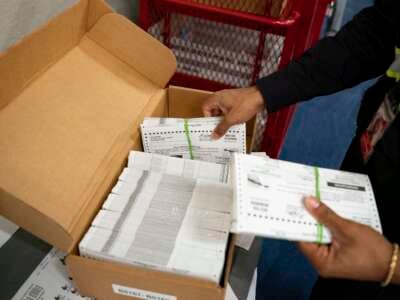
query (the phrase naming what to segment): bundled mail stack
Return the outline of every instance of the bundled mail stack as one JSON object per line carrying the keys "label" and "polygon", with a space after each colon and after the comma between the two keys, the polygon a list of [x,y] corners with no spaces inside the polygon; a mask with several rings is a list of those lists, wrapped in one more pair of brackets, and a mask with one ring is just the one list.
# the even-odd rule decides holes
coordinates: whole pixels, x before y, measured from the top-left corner
{"label": "bundled mail stack", "polygon": [[177,118],[146,118],[141,125],[141,129],[143,146],[145,152],[154,153],[183,158],[213,162],[223,164],[228,164],[233,153],[246,153],[246,132],[245,123],[231,127],[225,136],[217,140],[212,140],[211,135],[213,131],[222,119],[219,117],[211,117],[209,118],[179,119]]}
{"label": "bundled mail stack", "polygon": [[208,162],[196,161],[138,152],[131,152],[128,167],[124,169],[112,191],[79,246],[81,255],[96,259],[119,262],[203,278],[216,282],[220,280],[225,260],[231,221],[232,189],[225,184],[228,174],[227,166]]}
{"label": "bundled mail stack", "polygon": [[371,184],[367,175],[316,167],[259,156],[250,155],[234,154],[231,169],[231,180],[234,192],[232,220],[232,231],[244,234],[253,234],[264,237],[307,242],[331,243],[331,232],[324,225],[317,222],[306,210],[304,204],[304,197],[313,195],[342,217],[371,227],[377,231],[382,232],[379,216]]}

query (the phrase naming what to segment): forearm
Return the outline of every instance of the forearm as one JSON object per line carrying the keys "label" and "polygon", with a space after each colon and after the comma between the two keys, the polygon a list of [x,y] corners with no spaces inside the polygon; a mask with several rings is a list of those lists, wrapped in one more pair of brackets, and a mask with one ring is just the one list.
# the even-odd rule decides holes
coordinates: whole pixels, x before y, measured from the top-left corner
{"label": "forearm", "polygon": [[400,7],[400,1],[396,0],[377,1],[375,6],[364,10],[349,23],[334,37],[324,39],[298,59],[292,62],[285,68],[271,75],[257,81],[257,86],[265,99],[268,110],[272,112],[286,106],[318,96],[330,94],[353,86],[361,82],[378,76],[384,73],[394,59],[395,36],[397,35],[399,21],[397,12]]}

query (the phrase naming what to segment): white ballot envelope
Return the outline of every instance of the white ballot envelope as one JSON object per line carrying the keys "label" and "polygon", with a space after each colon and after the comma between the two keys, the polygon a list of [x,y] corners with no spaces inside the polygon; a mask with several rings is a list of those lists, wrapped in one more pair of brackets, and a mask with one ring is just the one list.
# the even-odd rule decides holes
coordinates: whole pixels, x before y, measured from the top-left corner
{"label": "white ballot envelope", "polygon": [[223,137],[215,141],[211,137],[212,132],[222,119],[221,117],[183,119],[175,118],[145,118],[141,126],[142,141],[145,152],[160,154],[168,156],[213,162],[223,164],[228,164],[233,153],[246,153],[246,128],[245,123],[231,127]]}
{"label": "white ballot envelope", "polygon": [[312,195],[319,197],[321,201],[342,217],[371,227],[377,231],[382,232],[379,216],[370,180],[366,175],[314,167],[265,157],[238,154],[234,154],[232,162],[231,173],[234,191],[233,222],[232,231],[241,233],[288,240],[327,243],[331,243],[331,235],[328,229],[314,219],[306,210],[303,203],[304,197]]}

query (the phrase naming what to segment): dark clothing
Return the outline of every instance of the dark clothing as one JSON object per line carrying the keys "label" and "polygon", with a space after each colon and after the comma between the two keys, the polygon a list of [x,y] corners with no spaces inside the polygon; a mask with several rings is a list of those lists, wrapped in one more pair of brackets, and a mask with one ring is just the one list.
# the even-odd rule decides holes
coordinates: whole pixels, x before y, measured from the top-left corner
{"label": "dark clothing", "polygon": [[360,299],[367,300],[371,299],[378,300],[400,300],[399,288],[395,285],[391,285],[385,288],[382,288],[379,283],[359,282],[349,280],[333,279],[323,279],[319,278],[313,289],[310,299],[315,300],[349,300]]}
{"label": "dark clothing", "polygon": [[[388,78],[383,78],[366,92],[358,118],[358,126],[356,135],[352,142],[342,163],[341,169],[351,171],[369,174],[374,190],[384,234],[390,241],[399,243],[400,219],[399,207],[400,194],[397,186],[400,184],[399,176],[400,168],[399,164],[400,152],[395,155],[394,149],[400,150],[400,117],[397,117],[395,121],[385,134],[384,138],[378,143],[374,153],[369,162],[365,165],[360,154],[360,149],[359,138],[361,134],[368,125],[369,120],[375,112],[372,107],[368,107],[367,103],[374,103],[376,108],[380,104],[375,104],[376,100],[383,98],[382,92],[388,83]],[[311,299],[317,300],[322,299],[326,300],[333,299],[353,300],[357,299],[394,300],[400,300],[400,285],[391,285],[385,288],[380,288],[380,283],[360,282],[350,280],[332,279],[325,279],[319,278],[312,292]],[[394,148],[390,148],[388,155],[385,149],[392,143]]]}
{"label": "dark clothing", "polygon": [[377,77],[385,73],[395,58],[395,47],[400,45],[400,0],[378,0],[375,6],[363,10],[334,37],[324,38],[313,48],[308,51],[299,59],[294,61],[282,70],[262,79],[258,80],[257,85],[265,98],[268,111],[273,112],[285,106],[310,99],[314,97],[333,93],[356,85],[369,79]]}
{"label": "dark clothing", "polygon": [[[314,48],[309,50],[299,59],[292,62],[284,69],[257,81],[257,85],[264,97],[268,111],[273,112],[285,106],[310,99],[314,97],[329,94],[352,87],[361,82],[375,77],[382,76],[380,80],[365,93],[357,120],[357,133],[342,164],[342,169],[350,171],[368,174],[373,187],[383,228],[383,233],[390,241],[400,243],[400,115],[398,115],[377,144],[372,155],[365,164],[362,158],[360,148],[360,138],[378,109],[387,93],[396,88],[400,91],[400,83],[395,80],[384,75],[395,59],[395,48],[400,46],[400,0],[378,0],[374,6],[363,10],[334,37],[326,38],[320,41]],[[384,289],[380,288],[378,283],[367,283],[345,280],[331,280],[319,279],[314,289],[312,299],[400,299],[400,286],[394,286]]]}
{"label": "dark clothing", "polygon": [[366,165],[362,159],[360,153],[360,136],[365,130],[380,104],[385,96],[385,92],[392,88],[394,84],[394,80],[383,77],[365,93],[360,109],[357,121],[357,129],[356,134],[349,148],[340,169],[356,172],[368,174],[372,184],[377,203],[384,234],[390,241],[400,243],[400,192],[399,188],[400,180],[400,117],[398,116],[387,130],[382,138],[378,143],[373,154]]}

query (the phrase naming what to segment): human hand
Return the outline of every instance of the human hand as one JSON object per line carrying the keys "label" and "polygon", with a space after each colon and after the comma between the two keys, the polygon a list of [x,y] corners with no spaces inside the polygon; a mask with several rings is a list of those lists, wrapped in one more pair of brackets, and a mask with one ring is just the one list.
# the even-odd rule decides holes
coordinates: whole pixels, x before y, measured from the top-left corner
{"label": "human hand", "polygon": [[254,85],[254,87],[235,89],[224,90],[216,92],[205,101],[202,106],[203,113],[205,117],[217,116],[224,115],[224,119],[215,129],[212,136],[215,140],[221,137],[228,131],[231,126],[245,122],[249,120],[264,108],[264,101],[262,96],[258,89]]}
{"label": "human hand", "polygon": [[392,244],[382,235],[368,226],[360,224],[341,218],[325,205],[313,197],[307,197],[304,202],[307,209],[316,220],[327,227],[331,231],[332,237],[332,242],[329,246],[303,242],[299,243],[299,248],[319,273],[322,277],[350,279],[357,280],[382,282],[386,278],[393,249]]}

